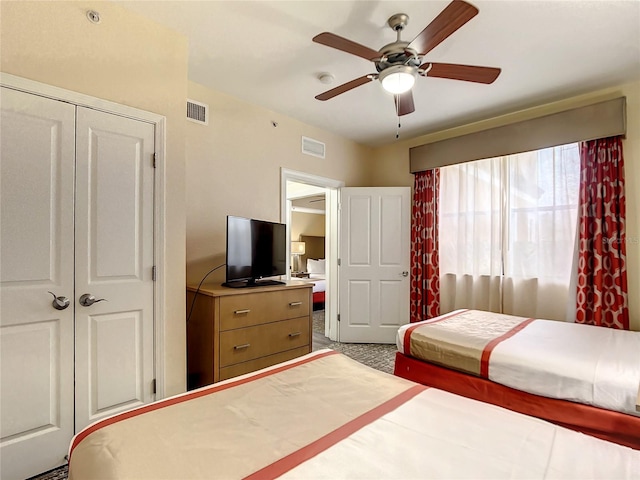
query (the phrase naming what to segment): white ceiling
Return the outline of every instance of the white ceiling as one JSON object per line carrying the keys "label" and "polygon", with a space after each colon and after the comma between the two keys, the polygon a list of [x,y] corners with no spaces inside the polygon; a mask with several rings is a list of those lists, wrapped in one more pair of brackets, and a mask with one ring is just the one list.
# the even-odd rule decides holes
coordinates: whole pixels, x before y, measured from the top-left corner
{"label": "white ceiling", "polygon": [[[312,37],[326,30],[376,50],[396,40],[396,34],[385,23],[395,13],[406,13],[411,18],[401,38],[409,42],[448,5],[450,1],[361,1],[357,0],[319,1],[146,1],[114,0],[123,6],[182,33],[189,38],[189,79],[214,89],[367,145],[377,146],[395,142],[397,121],[393,99],[383,91],[379,82],[371,82],[324,102],[314,99],[318,94],[375,70],[373,62],[312,42]],[[471,0],[480,13],[429,53],[425,60],[503,68],[501,75],[490,85],[435,78],[418,78],[414,90],[415,112],[401,118],[400,139],[407,138],[591,91],[640,79],[640,0],[615,1],[599,0],[581,1]],[[317,77],[325,71],[336,77],[332,85],[322,84]]]}

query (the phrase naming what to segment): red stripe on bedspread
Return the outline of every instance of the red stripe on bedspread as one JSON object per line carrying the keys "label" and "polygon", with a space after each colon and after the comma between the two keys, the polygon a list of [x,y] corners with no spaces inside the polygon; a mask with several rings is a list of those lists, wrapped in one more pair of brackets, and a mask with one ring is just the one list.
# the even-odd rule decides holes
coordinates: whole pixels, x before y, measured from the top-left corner
{"label": "red stripe on bedspread", "polygon": [[354,419],[306,446],[249,475],[245,479],[257,480],[270,479],[276,478],[317,455],[371,423],[405,403],[429,387],[422,385],[416,385],[369,411]]}
{"label": "red stripe on bedspread", "polygon": [[102,428],[120,421],[183,402],[208,395],[272,375],[315,360],[331,355],[340,353],[332,350],[314,356],[299,360],[293,363],[274,368],[245,378],[241,378],[224,384],[216,384],[196,390],[190,393],[184,394],[164,400],[161,400],[129,411],[118,414],[96,423],[82,430],[73,440],[69,454],[69,461],[74,448],[85,438],[92,433]]}
{"label": "red stripe on bedspread", "polygon": [[492,351],[499,343],[511,337],[523,329],[533,321],[533,318],[529,318],[502,335],[491,340],[485,347],[482,353],[480,369],[480,376],[484,378],[489,378],[489,362]]}
{"label": "red stripe on bedspread", "polygon": [[411,356],[410,347],[410,340],[412,332],[417,328],[421,326],[440,322],[441,321],[450,318],[468,311],[468,309],[464,309],[453,313],[442,315],[433,319],[428,320],[415,323],[406,329],[404,335],[403,352],[401,352]]}
{"label": "red stripe on bedspread", "polygon": [[565,400],[539,396],[504,386],[493,381],[426,362],[396,352],[394,374],[406,379],[453,393],[506,408],[524,414],[537,417],[571,429],[609,441],[640,450],[640,417]]}

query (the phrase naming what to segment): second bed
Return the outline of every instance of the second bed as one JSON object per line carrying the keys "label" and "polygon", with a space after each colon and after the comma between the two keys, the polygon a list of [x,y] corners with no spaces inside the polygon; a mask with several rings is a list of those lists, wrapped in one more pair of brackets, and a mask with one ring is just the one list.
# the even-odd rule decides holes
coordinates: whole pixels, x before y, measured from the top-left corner
{"label": "second bed", "polygon": [[640,378],[640,333],[548,320],[534,319],[474,310],[458,310],[433,319],[406,325],[398,330],[395,375],[549,420],[603,438],[640,449],[640,412],[636,411]]}

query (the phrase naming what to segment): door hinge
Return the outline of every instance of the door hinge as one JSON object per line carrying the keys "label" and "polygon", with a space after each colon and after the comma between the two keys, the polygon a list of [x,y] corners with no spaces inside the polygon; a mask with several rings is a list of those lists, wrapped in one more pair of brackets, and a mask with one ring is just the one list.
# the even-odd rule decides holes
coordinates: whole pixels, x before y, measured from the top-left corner
{"label": "door hinge", "polygon": [[341,266],[341,260],[342,259],[338,258],[337,263],[338,266]]}
{"label": "door hinge", "polygon": [[152,393],[155,394],[157,393],[156,386],[156,380],[155,377],[152,381]]}
{"label": "door hinge", "polygon": [[156,164],[157,158],[156,153],[153,153],[153,166],[154,170],[156,168]]}
{"label": "door hinge", "polygon": [[340,318],[340,314],[337,314],[337,321],[339,322],[342,320]]}
{"label": "door hinge", "polygon": [[157,272],[156,266],[153,266],[152,269],[152,281],[156,282],[156,270]]}

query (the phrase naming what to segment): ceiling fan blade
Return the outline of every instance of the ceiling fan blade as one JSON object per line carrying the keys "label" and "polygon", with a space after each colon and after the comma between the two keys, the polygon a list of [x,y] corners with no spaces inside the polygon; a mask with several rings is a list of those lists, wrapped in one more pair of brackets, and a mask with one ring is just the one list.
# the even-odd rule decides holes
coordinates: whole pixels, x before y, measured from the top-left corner
{"label": "ceiling fan blade", "polygon": [[380,58],[380,53],[370,48],[357,43],[334,34],[328,32],[324,32],[314,37],[312,41],[358,56],[370,60]]}
{"label": "ceiling fan blade", "polygon": [[462,0],[454,0],[419,34],[411,42],[408,47],[418,52],[418,54],[423,55],[429,52],[466,23],[478,13],[478,9]]}
{"label": "ceiling fan blade", "polygon": [[315,97],[318,100],[324,101],[332,98],[371,81],[374,79],[374,75],[370,74],[358,78],[339,86],[320,94]]}
{"label": "ceiling fan blade", "polygon": [[[458,80],[487,84],[493,83],[501,72],[500,68],[487,67],[444,63],[426,63],[420,66],[420,69],[428,70],[426,74],[427,77],[435,77]],[[429,64],[432,67],[429,69]]]}
{"label": "ceiling fan blade", "polygon": [[415,110],[413,95],[411,90],[402,94],[394,95],[396,106],[398,116],[402,116],[414,112]]}

